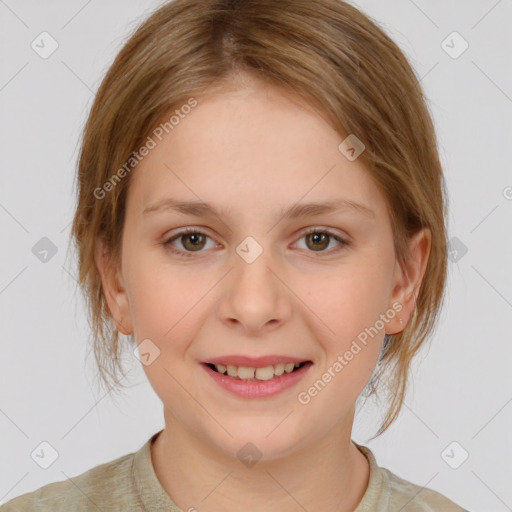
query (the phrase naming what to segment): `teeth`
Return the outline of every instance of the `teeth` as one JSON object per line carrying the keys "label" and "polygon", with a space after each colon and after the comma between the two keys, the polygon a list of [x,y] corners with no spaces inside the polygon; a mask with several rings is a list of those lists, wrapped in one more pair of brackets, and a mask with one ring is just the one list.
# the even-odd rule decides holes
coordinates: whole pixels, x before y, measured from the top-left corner
{"label": "teeth", "polygon": [[299,367],[301,363],[286,363],[288,364],[279,363],[274,366],[270,365],[265,367],[258,368],[246,367],[237,367],[233,365],[228,365],[216,364],[214,365],[219,374],[226,374],[231,377],[235,378],[237,377],[242,380],[255,380],[265,381],[270,380],[276,376],[284,375],[282,373],[291,373],[294,369]]}
{"label": "teeth", "polygon": [[[274,367],[272,365],[265,367],[256,369],[256,379],[259,380],[269,380],[273,378],[274,376]],[[240,372],[238,377],[242,378],[244,377],[240,377]]]}
{"label": "teeth", "polygon": [[280,363],[276,365],[275,364],[274,371],[275,375],[278,376],[282,375],[284,373],[285,365],[281,363]]}
{"label": "teeth", "polygon": [[291,373],[293,370],[295,366],[294,363],[288,363],[287,365],[286,363],[284,369],[286,373]]}
{"label": "teeth", "polygon": [[[239,367],[238,370],[237,374],[240,379],[244,379],[245,380],[249,379],[253,379],[255,374],[255,370],[254,368],[246,367]],[[258,369],[258,373],[259,371],[261,369]],[[258,378],[260,378],[259,375]]]}

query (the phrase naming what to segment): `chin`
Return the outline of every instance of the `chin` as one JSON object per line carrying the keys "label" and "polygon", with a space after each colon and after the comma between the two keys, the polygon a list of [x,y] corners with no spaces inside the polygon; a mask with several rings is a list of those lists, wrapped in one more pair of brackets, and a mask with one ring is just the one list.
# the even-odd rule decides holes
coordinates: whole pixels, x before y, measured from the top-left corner
{"label": "chin", "polygon": [[216,447],[226,455],[237,459],[251,468],[252,461],[271,461],[288,456],[299,449],[303,443],[304,435],[299,432],[292,423],[289,418],[282,421],[286,415],[278,419],[274,418],[257,418],[249,417],[232,422],[224,422],[223,425],[233,437],[227,434],[223,429],[219,429],[211,441]]}

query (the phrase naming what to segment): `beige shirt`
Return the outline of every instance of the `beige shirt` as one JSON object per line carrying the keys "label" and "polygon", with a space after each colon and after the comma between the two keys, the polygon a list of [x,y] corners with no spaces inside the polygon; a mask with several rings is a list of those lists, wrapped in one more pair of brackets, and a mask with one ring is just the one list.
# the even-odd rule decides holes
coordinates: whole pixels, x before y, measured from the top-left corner
{"label": "beige shirt", "polygon": [[[175,504],[159,482],[152,465],[150,447],[159,432],[153,435],[137,452],[125,455],[110,462],[99,465],[69,480],[48,484],[36,490],[17,497],[0,506],[0,512],[44,511],[103,512],[126,511],[128,512],[151,511],[186,512],[194,508],[183,511]],[[364,446],[354,443],[368,459],[370,466],[369,485],[360,503],[354,512],[468,512],[439,493],[416,485],[400,478],[385,468],[379,467],[371,450]]]}

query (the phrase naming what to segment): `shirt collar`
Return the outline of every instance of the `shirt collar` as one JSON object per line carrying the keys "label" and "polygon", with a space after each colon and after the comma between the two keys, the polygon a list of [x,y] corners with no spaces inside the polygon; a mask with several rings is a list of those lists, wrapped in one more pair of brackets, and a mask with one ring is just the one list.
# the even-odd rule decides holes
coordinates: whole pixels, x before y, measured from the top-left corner
{"label": "shirt collar", "polygon": [[183,512],[174,503],[162,486],[155,473],[151,458],[151,446],[162,431],[162,430],[152,435],[149,440],[135,453],[132,469],[132,473],[134,484],[140,499],[142,508],[147,512],[155,510],[167,510],[170,512]]}
{"label": "shirt collar", "polygon": [[388,510],[390,497],[390,488],[384,471],[378,466],[373,452],[367,447],[352,441],[368,460],[370,469],[369,474],[369,480],[367,489],[361,501],[354,512],[376,512]]}

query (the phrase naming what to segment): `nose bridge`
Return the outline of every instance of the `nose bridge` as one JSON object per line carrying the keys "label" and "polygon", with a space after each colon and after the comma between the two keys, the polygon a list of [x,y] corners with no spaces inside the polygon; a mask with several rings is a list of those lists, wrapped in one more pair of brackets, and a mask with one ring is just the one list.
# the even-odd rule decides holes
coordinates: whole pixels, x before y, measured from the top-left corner
{"label": "nose bridge", "polygon": [[242,293],[258,293],[265,292],[270,295],[274,291],[276,279],[274,273],[271,269],[276,264],[273,260],[271,247],[263,247],[263,236],[258,237],[260,241],[252,236],[248,236],[236,247],[234,259],[235,268],[234,285],[240,287]]}
{"label": "nose bridge", "polygon": [[233,268],[227,293],[222,299],[222,305],[220,312],[223,319],[236,320],[250,330],[258,330],[271,321],[273,323],[286,317],[288,309],[286,305],[288,301],[284,297],[286,289],[276,276],[276,262],[273,257],[271,249],[265,247],[253,237],[248,236],[236,248],[233,257]]}

